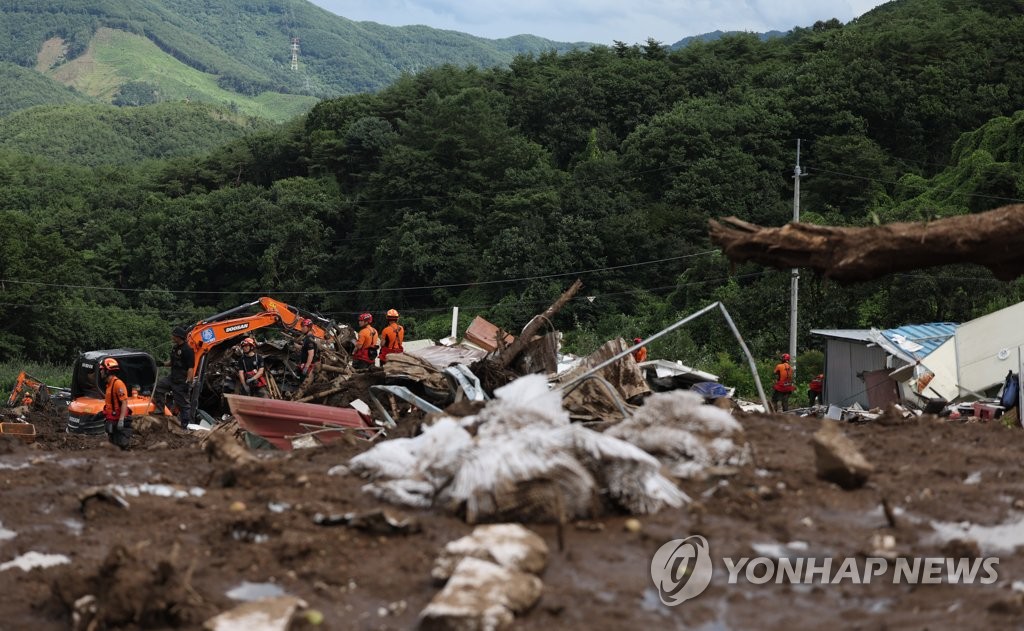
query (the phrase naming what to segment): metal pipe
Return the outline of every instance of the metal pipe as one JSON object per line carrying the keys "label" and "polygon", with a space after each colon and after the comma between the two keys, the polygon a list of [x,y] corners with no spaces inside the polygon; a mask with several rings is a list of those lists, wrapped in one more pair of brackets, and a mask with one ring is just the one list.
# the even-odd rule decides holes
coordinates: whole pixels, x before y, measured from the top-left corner
{"label": "metal pipe", "polygon": [[730,315],[722,302],[717,302],[726,321],[740,345],[747,358],[749,367],[750,367],[761,402],[765,409],[765,412],[769,410],[768,403],[757,371],[756,364],[749,350]]}

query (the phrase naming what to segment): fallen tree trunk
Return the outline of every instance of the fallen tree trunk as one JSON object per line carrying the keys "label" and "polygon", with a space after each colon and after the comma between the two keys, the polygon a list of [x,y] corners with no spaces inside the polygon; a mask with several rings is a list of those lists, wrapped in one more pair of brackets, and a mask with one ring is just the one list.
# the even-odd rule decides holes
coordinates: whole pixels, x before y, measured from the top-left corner
{"label": "fallen tree trunk", "polygon": [[955,263],[974,263],[987,267],[999,280],[1010,281],[1024,274],[1024,205],[1010,205],[982,213],[944,218],[929,222],[892,224],[861,228],[821,226],[801,223],[791,223],[779,228],[763,227],[732,217],[709,221],[710,238],[732,262],[751,261],[783,269],[796,268],[811,269],[840,282],[867,281],[892,273]]}
{"label": "fallen tree trunk", "polygon": [[522,332],[508,347],[500,349],[494,359],[501,368],[507,368],[525,348],[545,322],[550,323],[555,314],[574,296],[582,286],[582,281],[578,279],[550,306],[541,314],[533,318],[524,328]]}

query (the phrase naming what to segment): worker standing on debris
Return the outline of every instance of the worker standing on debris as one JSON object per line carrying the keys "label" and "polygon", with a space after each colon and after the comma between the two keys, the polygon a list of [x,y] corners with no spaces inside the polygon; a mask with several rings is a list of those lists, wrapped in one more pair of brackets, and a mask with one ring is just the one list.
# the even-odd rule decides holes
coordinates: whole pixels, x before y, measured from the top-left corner
{"label": "worker standing on debris", "polygon": [[366,369],[372,367],[377,356],[378,351],[379,337],[377,330],[372,325],[372,315],[369,313],[361,313],[358,319],[360,329],[357,337],[355,349],[353,353],[353,367],[357,369]]}
{"label": "worker standing on debris", "polygon": [[398,324],[399,312],[395,309],[389,309],[386,314],[387,326],[383,328],[380,334],[381,347],[380,348],[380,363],[382,367],[386,363],[386,359],[389,354],[404,352],[404,339],[405,331],[403,326]]}
{"label": "worker standing on debris", "polygon": [[130,410],[128,403],[128,389],[124,382],[118,375],[120,367],[116,359],[107,356],[100,364],[100,374],[105,383],[105,398],[102,413],[104,417],[105,427],[109,442],[125,450],[129,448],[132,434],[129,416]]}
{"label": "worker standing on debris", "polygon": [[790,362],[791,356],[787,353],[781,354],[781,361],[774,369],[775,382],[773,386],[772,406],[777,413],[781,403],[781,411],[788,411],[788,404],[791,393],[795,390],[793,368]]}
{"label": "worker standing on debris", "polygon": [[823,399],[822,398],[824,375],[819,373],[809,384],[808,389],[808,405],[813,406],[821,403]]}
{"label": "worker standing on debris", "polygon": [[309,379],[313,374],[318,366],[319,352],[319,348],[315,336],[312,332],[313,321],[308,318],[304,318],[300,324],[300,328],[304,336],[300,354],[300,370],[303,377]]}
{"label": "worker standing on debris", "polygon": [[[648,352],[646,346],[644,346],[636,349],[632,354],[637,364],[646,361]],[[633,339],[634,345],[639,344],[643,341],[638,337]]]}
{"label": "worker standing on debris", "polygon": [[183,430],[192,422],[191,399],[191,390],[194,386],[194,369],[195,357],[193,349],[186,343],[187,330],[183,327],[177,325],[172,332],[172,348],[169,360],[163,364],[171,368],[170,375],[161,379],[156,387],[154,399],[165,403],[166,394],[170,392],[173,397],[173,404],[178,410],[180,425]]}
{"label": "worker standing on debris", "polygon": [[263,398],[267,397],[266,390],[267,382],[263,357],[258,354],[256,349],[257,345],[255,339],[247,336],[240,345],[242,353],[238,362],[238,381],[241,391],[248,395]]}

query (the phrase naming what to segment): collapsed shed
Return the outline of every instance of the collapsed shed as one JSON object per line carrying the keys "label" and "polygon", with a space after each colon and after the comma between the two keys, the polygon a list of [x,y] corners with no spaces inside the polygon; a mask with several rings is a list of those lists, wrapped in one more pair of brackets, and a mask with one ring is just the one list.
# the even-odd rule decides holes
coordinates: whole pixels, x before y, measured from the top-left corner
{"label": "collapsed shed", "polygon": [[823,397],[824,403],[841,407],[850,407],[857,404],[866,409],[879,408],[904,400],[920,403],[911,388],[896,381],[893,374],[902,381],[913,378],[913,366],[920,363],[954,335],[958,325],[951,323],[930,323],[917,325],[908,325],[888,330],[866,329],[814,329],[810,334],[825,338],[825,379]]}

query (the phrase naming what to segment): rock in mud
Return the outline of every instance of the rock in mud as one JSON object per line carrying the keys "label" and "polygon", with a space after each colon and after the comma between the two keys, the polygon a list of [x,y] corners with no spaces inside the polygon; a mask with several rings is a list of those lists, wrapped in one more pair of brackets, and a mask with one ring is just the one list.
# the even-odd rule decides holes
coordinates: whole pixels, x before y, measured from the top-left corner
{"label": "rock in mud", "polygon": [[843,434],[833,421],[824,421],[820,430],[814,434],[812,441],[815,450],[817,473],[819,478],[836,483],[844,489],[851,490],[863,486],[875,469],[861,453],[853,441]]}

